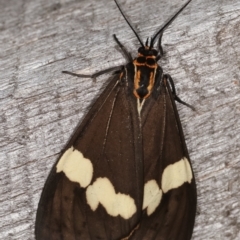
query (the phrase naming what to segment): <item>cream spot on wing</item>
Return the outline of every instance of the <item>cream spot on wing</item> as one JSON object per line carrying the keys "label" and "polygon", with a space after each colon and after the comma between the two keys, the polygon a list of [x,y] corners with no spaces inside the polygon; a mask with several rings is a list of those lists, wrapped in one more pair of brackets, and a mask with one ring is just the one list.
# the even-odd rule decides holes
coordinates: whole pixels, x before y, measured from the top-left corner
{"label": "cream spot on wing", "polygon": [[147,208],[147,215],[151,215],[153,213],[160,203],[162,198],[162,191],[159,187],[156,181],[157,180],[151,180],[146,183],[145,182],[144,188],[144,192],[143,205],[142,209],[145,210],[143,209]]}
{"label": "cream spot on wing", "polygon": [[186,182],[187,182],[191,183],[192,177],[193,177],[191,167],[189,162],[187,158],[184,157],[184,158],[177,162],[173,164],[171,164],[164,169],[162,177],[162,189],[164,193],[165,193],[172,189],[179,187],[185,183]]}
{"label": "cream spot on wing", "polygon": [[93,173],[93,167],[91,161],[83,156],[83,154],[79,151],[77,150],[72,147],[65,151],[58,163],[56,167],[57,169],[57,173],[62,171],[63,172],[64,172],[67,177],[70,181],[79,183],[81,187],[87,187],[90,183],[92,179]]}
{"label": "cream spot on wing", "polygon": [[137,99],[137,108],[139,116],[141,116],[141,111],[145,101],[145,99],[142,100],[142,102],[140,102],[140,99]]}
{"label": "cream spot on wing", "polygon": [[132,216],[136,211],[136,206],[134,200],[128,195],[127,195],[120,193],[116,193],[114,187],[108,178],[97,178],[95,182],[87,188],[86,192],[86,196],[87,202],[93,211],[95,211],[100,203],[104,207],[108,214],[115,217],[119,215],[124,219],[128,219],[132,217]]}

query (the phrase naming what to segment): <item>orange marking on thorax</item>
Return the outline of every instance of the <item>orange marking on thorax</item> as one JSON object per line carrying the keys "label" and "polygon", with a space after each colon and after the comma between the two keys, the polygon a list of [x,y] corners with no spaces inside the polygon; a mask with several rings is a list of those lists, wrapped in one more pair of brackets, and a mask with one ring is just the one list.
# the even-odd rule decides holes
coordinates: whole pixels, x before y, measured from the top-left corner
{"label": "orange marking on thorax", "polygon": [[135,72],[134,83],[134,91],[133,92],[136,97],[139,98],[139,96],[136,91],[137,88],[138,90],[141,76],[141,71],[139,70],[137,70],[136,74]]}
{"label": "orange marking on thorax", "polygon": [[156,57],[154,56],[145,56],[139,53],[138,52],[138,57],[143,57],[145,58],[145,62],[144,63],[139,63],[136,58],[133,62],[133,64],[136,66],[146,66],[150,68],[158,68],[156,67],[158,66],[156,62],[154,65],[149,65],[146,63],[147,61],[147,59],[154,59],[155,61]]}
{"label": "orange marking on thorax", "polygon": [[150,75],[150,79],[149,84],[147,88],[149,92],[149,94],[145,96],[148,97],[149,96],[153,87],[155,80],[155,72],[151,72]]}
{"label": "orange marking on thorax", "polygon": [[123,71],[122,73],[121,71],[120,76],[119,78],[122,79],[123,75]]}
{"label": "orange marking on thorax", "polygon": [[154,69],[155,69],[159,66],[157,64],[151,65],[146,64],[147,67]]}
{"label": "orange marking on thorax", "polygon": [[145,58],[149,59],[147,58],[156,59],[156,56],[148,56]]}
{"label": "orange marking on thorax", "polygon": [[146,63],[141,63],[137,62],[136,58],[133,62],[134,65],[137,66],[146,66]]}

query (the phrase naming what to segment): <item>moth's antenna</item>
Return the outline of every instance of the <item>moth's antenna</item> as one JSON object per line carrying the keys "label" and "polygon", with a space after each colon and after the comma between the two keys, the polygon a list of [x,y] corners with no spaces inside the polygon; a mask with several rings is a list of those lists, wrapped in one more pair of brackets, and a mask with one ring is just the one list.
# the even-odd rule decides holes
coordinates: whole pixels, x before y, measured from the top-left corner
{"label": "moth's antenna", "polygon": [[149,38],[147,38],[145,45],[147,48],[148,46]]}
{"label": "moth's antenna", "polygon": [[117,1],[118,0],[114,0],[119,10],[129,26],[132,30],[136,36],[143,48],[144,46],[144,45],[141,39],[134,28],[133,27],[130,23],[127,18],[124,14],[120,6]]}
{"label": "moth's antenna", "polygon": [[178,12],[172,16],[170,20],[162,27],[161,28],[152,38],[151,44],[150,45],[150,49],[152,48],[155,42],[157,37],[160,33],[160,36],[164,31],[175,19],[183,10],[192,0],[190,0],[185,4],[183,6],[179,11],[178,9]]}

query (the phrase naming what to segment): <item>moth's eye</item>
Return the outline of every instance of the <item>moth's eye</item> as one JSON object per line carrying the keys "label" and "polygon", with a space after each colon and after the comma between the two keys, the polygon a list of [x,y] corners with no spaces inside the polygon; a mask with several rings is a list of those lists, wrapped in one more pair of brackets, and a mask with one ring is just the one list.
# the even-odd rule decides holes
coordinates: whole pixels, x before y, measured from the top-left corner
{"label": "moth's eye", "polygon": [[143,54],[145,52],[145,48],[144,47],[140,47],[138,50],[138,54],[139,53]]}
{"label": "moth's eye", "polygon": [[145,63],[146,61],[145,57],[137,57],[137,62],[140,63]]}
{"label": "moth's eye", "polygon": [[155,65],[155,60],[152,58],[147,58],[146,64],[147,63],[149,65]]}
{"label": "moth's eye", "polygon": [[152,55],[157,56],[158,55],[158,51],[154,49],[150,50],[152,51]]}

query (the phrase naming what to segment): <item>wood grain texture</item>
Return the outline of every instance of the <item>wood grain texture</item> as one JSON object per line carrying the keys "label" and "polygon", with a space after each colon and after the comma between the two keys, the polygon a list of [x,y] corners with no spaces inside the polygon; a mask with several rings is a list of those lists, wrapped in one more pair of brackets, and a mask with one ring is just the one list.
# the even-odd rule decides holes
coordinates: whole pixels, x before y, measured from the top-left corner
{"label": "wood grain texture", "polygon": [[[107,0],[98,1],[84,0],[80,1],[72,0],[51,1],[43,0],[29,0],[7,1],[1,0],[0,5],[0,159],[0,239],[34,239],[34,227],[36,210],[43,186],[51,168],[79,122],[86,113],[93,99],[97,97],[107,83],[108,75],[102,76],[96,80],[77,78],[61,74],[62,70],[76,71],[80,70],[84,73],[90,73],[113,66],[124,64],[125,60],[111,37],[114,32],[134,56],[139,45],[136,39],[117,9],[113,1]],[[194,0],[166,31],[163,37],[164,57],[160,62],[165,72],[172,75],[180,98],[197,107],[196,113],[178,103],[179,111],[188,148],[195,174],[198,192],[198,212],[193,236],[194,240],[219,239],[240,240],[240,84],[240,49],[239,45],[240,29],[240,0]],[[121,5],[144,39],[149,36],[185,2],[177,0],[168,1],[163,0],[120,0]]]}

